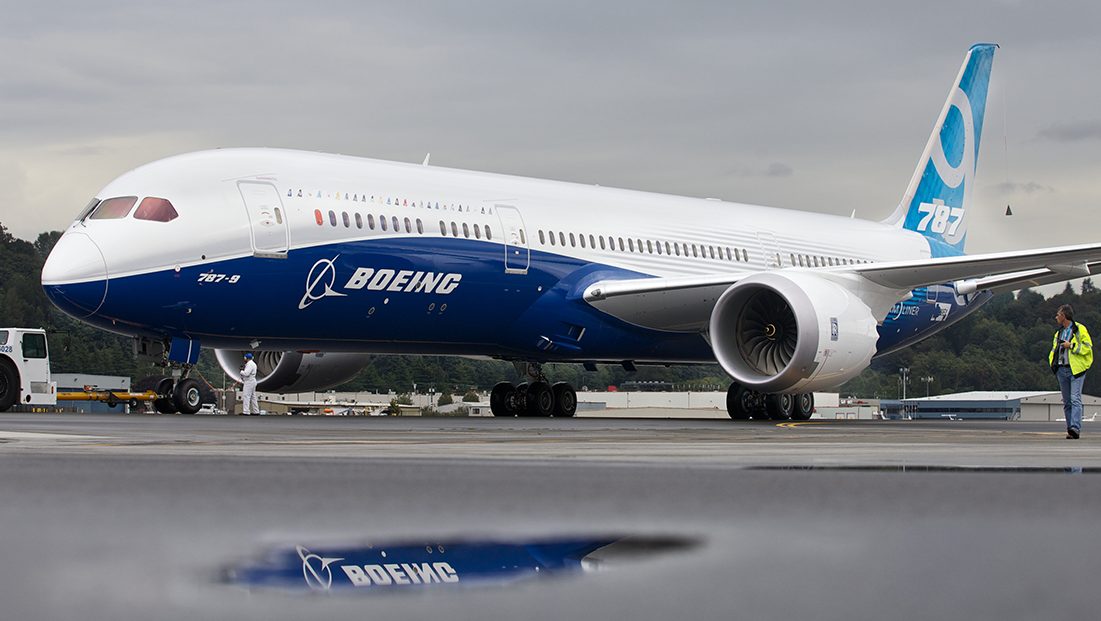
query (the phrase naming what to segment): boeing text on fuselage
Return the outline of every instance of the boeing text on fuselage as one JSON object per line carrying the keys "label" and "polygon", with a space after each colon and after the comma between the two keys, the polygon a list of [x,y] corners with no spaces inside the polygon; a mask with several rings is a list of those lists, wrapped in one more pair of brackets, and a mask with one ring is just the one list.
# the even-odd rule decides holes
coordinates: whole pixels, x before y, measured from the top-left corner
{"label": "boeing text on fuselage", "polygon": [[[408,270],[397,270],[385,268],[358,267],[342,288],[347,291],[356,291],[361,290],[449,295],[458,287],[463,275],[457,273],[440,273],[428,271]],[[337,277],[334,259],[319,259],[310,270],[306,280],[306,290],[298,306],[299,310],[304,310],[315,302],[327,297],[347,297],[348,294],[333,290]]]}

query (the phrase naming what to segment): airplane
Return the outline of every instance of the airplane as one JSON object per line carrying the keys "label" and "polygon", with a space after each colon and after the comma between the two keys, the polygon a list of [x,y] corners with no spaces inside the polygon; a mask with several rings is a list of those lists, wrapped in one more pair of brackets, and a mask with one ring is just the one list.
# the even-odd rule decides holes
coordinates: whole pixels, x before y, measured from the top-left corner
{"label": "airplane", "polygon": [[371,354],[424,354],[486,357],[514,362],[528,381],[497,383],[490,396],[494,415],[573,416],[577,393],[567,382],[551,383],[542,370],[548,362],[624,365],[716,363],[732,378],[726,401],[731,418],[807,419],[813,408],[813,391],[835,388],[859,374],[873,359],[928,337],[974,312],[996,293],[1091,275],[1101,260],[1101,243],[967,256],[964,249],[995,44],[975,44],[968,51],[901,200],[891,215],[882,221],[437,167],[290,150],[249,148],[211,150],[169,157],[127,172],[104,187],[63,234],[42,269],[42,286],[53,304],[80,321],[134,338],[137,353],[159,357],[176,367],[162,411],[197,408],[197,381],[188,375],[201,347],[214,348],[219,365],[236,381],[243,351],[257,351],[259,391],[299,393],[343,383],[367,364]]}

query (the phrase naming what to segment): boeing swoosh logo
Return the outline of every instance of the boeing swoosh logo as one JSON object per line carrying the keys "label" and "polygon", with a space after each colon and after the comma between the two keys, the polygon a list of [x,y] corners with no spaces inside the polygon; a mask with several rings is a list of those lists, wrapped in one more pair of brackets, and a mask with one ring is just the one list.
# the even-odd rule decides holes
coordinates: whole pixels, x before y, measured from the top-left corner
{"label": "boeing swoosh logo", "polygon": [[336,292],[331,288],[335,285],[336,273],[334,262],[339,256],[339,254],[330,259],[320,259],[312,267],[306,279],[305,292],[298,306],[299,310],[307,308],[314,302],[326,297],[346,297],[346,294]]}
{"label": "boeing swoosh logo", "polygon": [[343,560],[342,558],[326,558],[312,553],[307,549],[301,546],[295,546],[302,563],[303,575],[308,586],[315,590],[330,590],[333,577],[330,565],[335,562]]}

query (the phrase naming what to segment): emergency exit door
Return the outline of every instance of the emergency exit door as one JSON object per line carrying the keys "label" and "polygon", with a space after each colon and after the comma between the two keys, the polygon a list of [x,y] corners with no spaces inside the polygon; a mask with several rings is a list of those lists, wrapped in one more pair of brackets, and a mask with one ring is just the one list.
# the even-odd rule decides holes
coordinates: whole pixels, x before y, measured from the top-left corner
{"label": "emergency exit door", "polygon": [[285,211],[278,193],[274,185],[264,182],[241,181],[237,184],[243,200],[250,223],[252,248],[254,255],[275,258],[286,258],[289,247],[289,228]]}
{"label": "emergency exit door", "polygon": [[501,223],[505,245],[505,258],[504,265],[506,273],[517,274],[526,274],[530,265],[530,252],[523,220],[519,210],[511,206],[497,204],[495,208],[499,219]]}

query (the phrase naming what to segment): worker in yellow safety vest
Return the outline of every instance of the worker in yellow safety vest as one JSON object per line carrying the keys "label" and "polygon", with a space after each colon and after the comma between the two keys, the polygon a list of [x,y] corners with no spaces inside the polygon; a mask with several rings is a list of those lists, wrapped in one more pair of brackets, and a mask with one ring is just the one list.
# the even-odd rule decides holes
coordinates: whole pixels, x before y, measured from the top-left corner
{"label": "worker in yellow safety vest", "polygon": [[1049,353],[1049,364],[1059,383],[1061,389],[1067,432],[1067,439],[1076,439],[1080,438],[1083,408],[1081,397],[1085,374],[1092,364],[1093,360],[1092,341],[1086,326],[1073,321],[1073,308],[1068,303],[1059,307],[1055,319],[1061,328],[1054,333],[1052,349]]}

